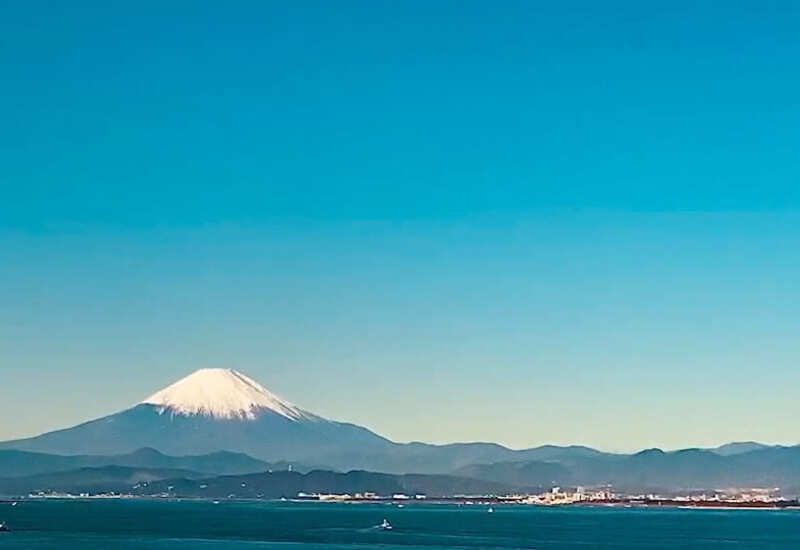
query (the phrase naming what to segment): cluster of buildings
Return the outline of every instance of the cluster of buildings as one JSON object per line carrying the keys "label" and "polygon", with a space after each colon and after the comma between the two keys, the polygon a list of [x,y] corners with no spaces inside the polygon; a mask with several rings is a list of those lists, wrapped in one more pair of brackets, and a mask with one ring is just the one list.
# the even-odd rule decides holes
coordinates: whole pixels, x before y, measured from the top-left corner
{"label": "cluster of buildings", "polygon": [[675,500],[685,500],[689,502],[730,502],[753,503],[773,503],[785,501],[781,494],[780,489],[776,488],[772,489],[752,488],[746,489],[730,490],[708,494],[704,493],[696,495],[691,495],[683,497],[675,497]]}
{"label": "cluster of buildings", "polygon": [[582,487],[578,487],[573,491],[564,491],[559,487],[554,487],[550,491],[538,494],[524,495],[515,495],[507,500],[522,504],[541,505],[547,506],[564,505],[586,502],[609,502],[613,500],[614,496],[610,491],[606,490],[587,491]]}
{"label": "cluster of buildings", "polygon": [[533,505],[550,506],[581,504],[596,504],[630,506],[716,507],[773,508],[799,507],[798,499],[792,499],[782,496],[779,489],[767,489],[761,488],[739,489],[665,496],[654,493],[634,495],[615,494],[606,489],[587,491],[580,487],[569,491],[563,491],[557,486],[542,494],[516,495],[498,498],[502,501]]}
{"label": "cluster of buildings", "polygon": [[625,497],[625,501],[638,504],[669,504],[683,506],[696,506],[767,507],[794,506],[798,503],[796,499],[788,499],[782,496],[779,489],[750,488],[748,489],[731,489],[723,491],[718,491],[672,496],[663,496],[656,494],[637,495]]}
{"label": "cluster of buildings", "polygon": [[[558,486],[549,491],[539,494],[520,494],[500,496],[490,495],[456,495],[448,497],[438,497],[432,500],[439,502],[457,502],[463,504],[511,503],[520,504],[547,505],[547,506],[573,504],[583,502],[610,502],[615,496],[606,490],[587,491],[580,487],[572,491],[563,491]],[[381,495],[371,492],[348,494],[308,493],[301,492],[297,494],[297,500],[313,500],[334,502],[343,501],[362,501],[375,500],[390,501],[429,500],[425,494],[419,494],[409,495],[400,493],[389,495]]]}
{"label": "cluster of buildings", "polygon": [[336,501],[351,501],[374,500],[391,500],[395,501],[416,500],[424,500],[428,497],[424,494],[419,494],[409,495],[401,493],[396,493],[389,496],[382,496],[372,492],[357,493],[351,494],[345,493],[341,494],[321,493],[309,493],[299,492],[296,499],[303,500]]}

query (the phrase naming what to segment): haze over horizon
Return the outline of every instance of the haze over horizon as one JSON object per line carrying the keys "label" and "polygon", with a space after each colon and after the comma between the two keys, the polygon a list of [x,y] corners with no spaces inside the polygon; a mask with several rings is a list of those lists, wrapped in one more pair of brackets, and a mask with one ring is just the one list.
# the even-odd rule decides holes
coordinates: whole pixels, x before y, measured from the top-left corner
{"label": "haze over horizon", "polygon": [[79,6],[26,2],[9,6],[1,22],[0,133],[0,418],[0,441],[33,435],[122,410],[200,367],[234,367],[314,414],[364,425],[396,441],[493,441],[518,449],[543,444],[582,444],[609,451],[710,447],[733,441],[797,444],[792,418],[799,384],[800,235],[798,7],[790,2],[705,4],[678,2],[663,8],[623,2],[536,6],[514,1],[492,10],[478,2],[303,4],[241,3],[236,11],[197,3],[118,5],[87,1]]}

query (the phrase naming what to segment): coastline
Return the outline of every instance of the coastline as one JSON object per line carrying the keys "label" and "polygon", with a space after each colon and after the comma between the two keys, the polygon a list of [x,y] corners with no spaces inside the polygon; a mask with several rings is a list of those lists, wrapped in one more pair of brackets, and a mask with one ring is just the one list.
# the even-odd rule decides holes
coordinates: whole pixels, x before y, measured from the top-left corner
{"label": "coastline", "polygon": [[499,497],[466,498],[454,497],[428,498],[422,501],[411,501],[388,498],[352,499],[278,498],[269,499],[249,498],[219,498],[167,495],[110,495],[76,496],[70,495],[30,496],[0,499],[0,504],[6,504],[45,501],[104,501],[111,500],[167,502],[193,502],[217,504],[228,503],[241,503],[348,504],[355,505],[371,504],[389,506],[397,508],[427,506],[452,506],[470,508],[493,507],[497,510],[504,508],[516,508],[527,507],[541,509],[583,508],[649,509],[712,510],[756,510],[771,511],[800,510],[800,501],[791,500],[768,502],[698,501],[689,503],[685,501],[668,499],[648,500],[627,500],[589,501],[555,504],[526,503]]}

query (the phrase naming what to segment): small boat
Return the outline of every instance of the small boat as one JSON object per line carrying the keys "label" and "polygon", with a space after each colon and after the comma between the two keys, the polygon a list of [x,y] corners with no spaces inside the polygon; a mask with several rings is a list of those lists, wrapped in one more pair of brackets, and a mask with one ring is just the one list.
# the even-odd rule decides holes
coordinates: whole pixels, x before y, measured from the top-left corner
{"label": "small boat", "polygon": [[491,506],[489,506],[488,511],[488,513],[493,513],[494,511],[493,507]]}
{"label": "small boat", "polygon": [[5,523],[0,522],[0,532],[8,532],[10,531],[8,527],[7,527]]}
{"label": "small boat", "polygon": [[392,526],[388,521],[385,517],[379,527],[383,530],[392,530],[393,528]]}

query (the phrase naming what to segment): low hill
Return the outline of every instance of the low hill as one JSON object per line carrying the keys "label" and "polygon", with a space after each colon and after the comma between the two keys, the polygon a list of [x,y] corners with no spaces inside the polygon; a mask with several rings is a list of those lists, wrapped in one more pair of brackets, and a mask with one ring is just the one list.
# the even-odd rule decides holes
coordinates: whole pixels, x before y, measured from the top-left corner
{"label": "low hill", "polygon": [[106,456],[80,455],[60,455],[14,450],[0,450],[0,477],[18,477],[74,470],[80,468],[91,467],[120,466],[138,468],[185,470],[195,472],[218,475],[251,473],[265,471],[272,469],[288,469],[288,463],[274,465],[251,457],[245,454],[221,451],[203,455],[185,456],[169,456],[150,448],[142,448],[132,453]]}
{"label": "low hill", "polygon": [[0,495],[18,496],[39,492],[87,493],[91,494],[113,492],[143,496],[167,494],[179,497],[234,498],[295,498],[299,492],[349,494],[371,492],[385,496],[401,493],[412,495],[422,493],[432,496],[446,496],[462,494],[505,494],[513,489],[503,484],[447,475],[434,475],[414,474],[398,475],[359,471],[343,473],[317,470],[305,474],[287,470],[244,475],[208,477],[193,471],[137,468],[109,466],[101,468],[85,468],[59,473],[0,479]]}
{"label": "low hill", "polygon": [[174,478],[180,478],[185,479],[202,477],[203,474],[184,470],[124,467],[120,466],[108,466],[99,468],[83,468],[69,471],[14,478],[0,478],[0,495],[9,496],[20,496],[40,492],[51,492],[76,494],[85,493],[130,492],[131,488],[137,484],[157,481]]}
{"label": "low hill", "polygon": [[381,495],[392,495],[398,493],[412,495],[421,493],[430,496],[505,494],[512,491],[511,487],[502,483],[490,482],[449,475],[406,474],[402,475],[378,473],[358,470],[345,473],[317,470],[304,474],[286,471],[234,476],[221,476],[209,479],[172,479],[151,483],[134,491],[141,495],[168,493],[176,496],[220,498],[232,497],[239,498],[294,498],[299,493],[314,493],[349,494],[371,492]]}

